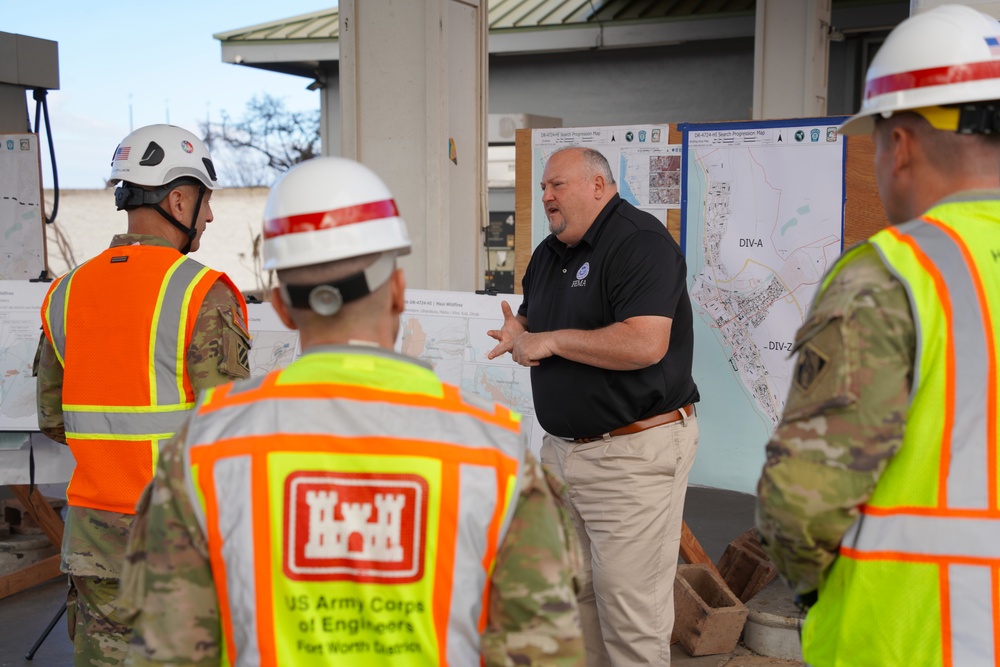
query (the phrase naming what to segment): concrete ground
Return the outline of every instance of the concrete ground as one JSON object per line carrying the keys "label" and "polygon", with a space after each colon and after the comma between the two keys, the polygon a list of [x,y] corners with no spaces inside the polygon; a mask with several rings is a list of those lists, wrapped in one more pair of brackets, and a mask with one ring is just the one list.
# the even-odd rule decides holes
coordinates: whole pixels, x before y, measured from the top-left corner
{"label": "concrete ground", "polygon": [[[59,667],[72,665],[72,647],[66,634],[65,615],[60,618],[48,637],[39,648],[32,661],[25,660],[25,656],[53,618],[59,611],[65,595],[66,585],[64,579],[56,579],[0,601],[0,667],[26,666]],[[753,525],[754,495],[703,487],[691,487],[688,492],[685,511],[685,521],[712,560],[716,563],[728,544]],[[678,643],[672,647],[672,664],[678,667],[794,667],[803,663],[757,656],[740,645],[732,654],[690,657]]]}

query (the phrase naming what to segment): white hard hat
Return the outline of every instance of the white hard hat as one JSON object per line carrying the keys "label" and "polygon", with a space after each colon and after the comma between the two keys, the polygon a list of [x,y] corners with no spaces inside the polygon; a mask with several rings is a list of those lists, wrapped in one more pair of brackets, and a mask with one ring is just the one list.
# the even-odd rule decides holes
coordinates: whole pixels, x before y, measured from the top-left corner
{"label": "white hard hat", "polygon": [[348,159],[333,157],[319,157],[298,164],[283,175],[270,190],[265,209],[263,231],[264,270],[277,270],[318,264],[365,255],[392,251],[396,254],[409,254],[410,242],[404,220],[398,214],[395,202],[388,188],[376,174],[364,165]]}
{"label": "white hard hat", "polygon": [[868,70],[861,111],[841,126],[840,132],[847,135],[869,133],[874,128],[873,116],[880,113],[886,118],[894,112],[955,104],[1000,100],[1000,22],[965,5],[944,5],[908,18],[893,30],[877,53]]}
{"label": "white hard hat", "polygon": [[153,188],[169,184],[180,178],[195,178],[207,188],[213,190],[221,189],[217,182],[216,172],[207,148],[197,136],[187,130],[173,125],[157,124],[139,128],[125,137],[117,147],[113,156],[111,176],[108,181],[109,185],[124,181],[137,185]]}

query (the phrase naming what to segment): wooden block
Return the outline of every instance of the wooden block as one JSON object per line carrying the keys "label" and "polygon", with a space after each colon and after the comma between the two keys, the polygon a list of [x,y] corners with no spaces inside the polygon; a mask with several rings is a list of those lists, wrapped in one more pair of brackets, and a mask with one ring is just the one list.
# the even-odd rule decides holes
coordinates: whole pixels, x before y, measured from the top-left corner
{"label": "wooden block", "polygon": [[750,529],[738,537],[729,544],[718,562],[717,570],[731,591],[745,604],[778,576],[774,566],[761,548],[755,530]]}
{"label": "wooden block", "polygon": [[736,646],[748,615],[748,609],[728,588],[713,566],[700,564],[678,565],[674,589],[675,621],[673,635],[690,655],[699,656],[733,652]]}
{"label": "wooden block", "polygon": [[35,488],[29,497],[29,485],[10,485],[9,487],[21,504],[38,525],[42,531],[57,548],[61,549],[64,526],[62,519],[45,498]]}

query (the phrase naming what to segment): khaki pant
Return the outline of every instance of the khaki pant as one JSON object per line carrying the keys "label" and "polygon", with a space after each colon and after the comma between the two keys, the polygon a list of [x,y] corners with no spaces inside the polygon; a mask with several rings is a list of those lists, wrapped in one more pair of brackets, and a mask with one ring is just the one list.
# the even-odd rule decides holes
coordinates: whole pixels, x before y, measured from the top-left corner
{"label": "khaki pant", "polygon": [[544,436],[541,452],[542,461],[567,484],[567,498],[581,542],[584,558],[583,586],[578,598],[589,667],[649,665],[669,665],[671,636],[674,620],[673,586],[677,565],[682,517],[688,478],[698,444],[697,418],[692,417],[627,436],[608,437],[589,443],[574,443],[549,435]]}

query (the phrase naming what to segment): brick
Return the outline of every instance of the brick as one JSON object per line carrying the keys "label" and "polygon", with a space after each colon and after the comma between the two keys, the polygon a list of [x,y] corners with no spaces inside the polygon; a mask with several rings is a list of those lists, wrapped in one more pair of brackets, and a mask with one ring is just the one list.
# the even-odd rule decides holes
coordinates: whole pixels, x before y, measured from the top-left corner
{"label": "brick", "polygon": [[[44,531],[26,510],[23,504],[16,497],[0,501],[0,521],[9,524],[9,534],[36,535],[41,535]],[[51,498],[45,497],[46,502],[58,513],[67,502],[63,499]]]}
{"label": "brick", "polygon": [[673,636],[690,655],[698,656],[732,652],[736,647],[748,614],[747,608],[729,589],[723,580],[710,564],[683,564],[678,566],[674,589],[675,619]]}
{"label": "brick", "polygon": [[773,564],[762,550],[755,529],[750,529],[731,542],[718,561],[717,568],[730,590],[745,604],[777,577],[777,571]]}

